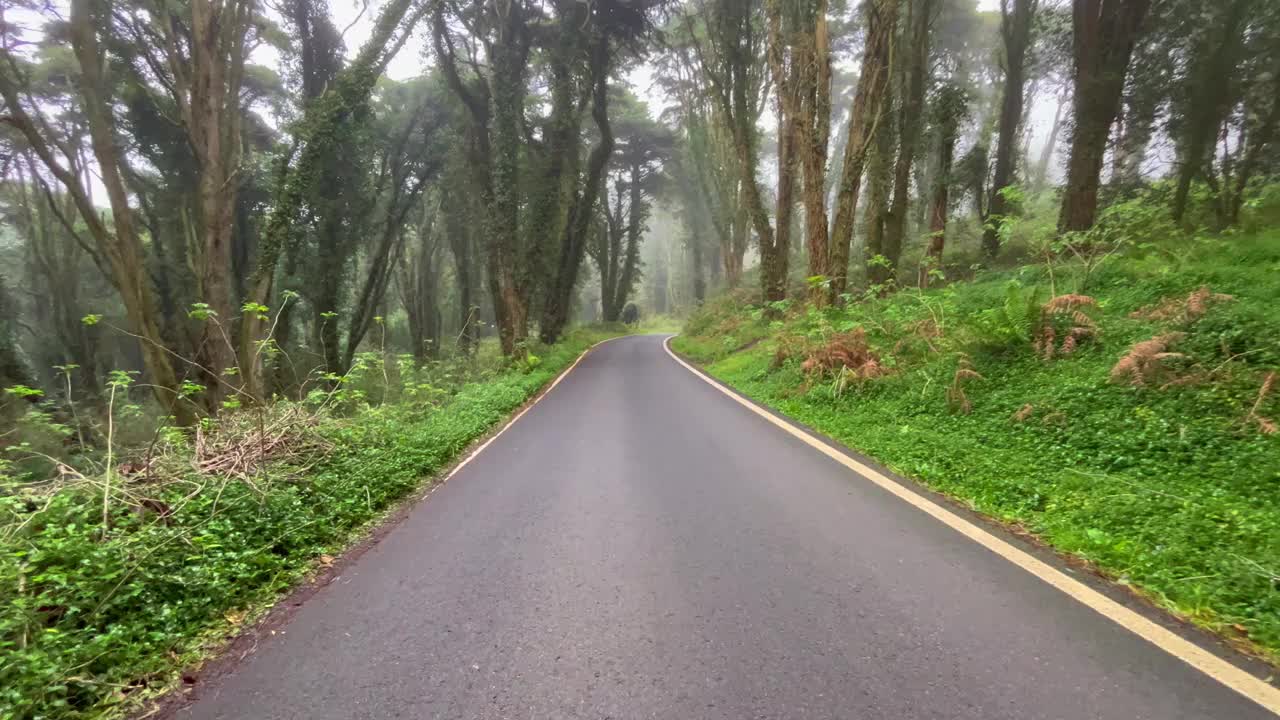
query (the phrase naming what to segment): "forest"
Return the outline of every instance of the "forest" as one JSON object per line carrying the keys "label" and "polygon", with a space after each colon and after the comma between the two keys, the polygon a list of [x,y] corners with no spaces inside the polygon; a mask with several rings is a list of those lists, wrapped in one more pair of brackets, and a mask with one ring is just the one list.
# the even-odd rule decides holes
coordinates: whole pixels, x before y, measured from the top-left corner
{"label": "forest", "polygon": [[[687,326],[676,348],[774,405],[815,398],[789,410],[815,427],[847,421],[850,443],[997,516],[1027,525],[1117,574],[1134,564],[1130,516],[1097,531],[1111,550],[1092,554],[1082,517],[1041,525],[1050,491],[1005,496],[958,483],[870,426],[894,429],[916,411],[901,398],[939,392],[940,428],[960,422],[968,440],[1009,434],[1035,416],[1052,435],[1069,410],[1010,395],[978,429],[984,375],[1072,393],[1048,362],[1092,356],[1104,393],[1124,394],[1125,411],[1222,416],[1205,443],[1264,470],[1224,513],[1244,512],[1262,523],[1223,553],[1248,559],[1236,575],[1196,559],[1184,563],[1238,590],[1183,596],[1154,568],[1141,581],[1167,606],[1236,633],[1270,659],[1280,644],[1274,503],[1259,511],[1257,494],[1275,495],[1275,415],[1280,248],[1280,3],[1255,0],[177,0],[0,0],[0,583],[0,717],[97,717],[121,712],[173,684],[175,671],[208,651],[210,634],[238,625],[526,401],[591,343],[617,333]],[[1198,469],[1199,456],[1163,456],[1154,438],[1103,463],[1061,437],[1023,447],[1096,471]],[[1094,419],[1099,435],[1123,426],[1120,416]]]}
{"label": "forest", "polygon": [[[100,404],[111,372],[134,373],[154,391],[153,409],[184,427],[233,405],[296,397],[310,379],[345,375],[363,350],[409,354],[415,363],[473,351],[481,336],[496,336],[507,357],[556,340],[578,319],[617,321],[632,300],[659,314],[695,306],[711,292],[742,285],[747,264],[755,264],[764,301],[787,298],[795,275],[810,280],[803,294],[815,304],[838,302],[853,285],[924,286],[947,265],[1016,262],[1018,252],[1083,253],[1101,210],[1125,201],[1164,206],[1171,226],[1220,230],[1239,226],[1247,207],[1268,196],[1280,84],[1276,12],[1270,3],[1233,2],[1209,9],[1175,2],[1007,2],[985,10],[972,2],[653,2],[482,3],[396,2],[361,9],[344,30],[323,2],[9,3],[4,22],[5,180],[4,385],[37,388],[45,399]],[[417,76],[392,81],[385,69],[413,43]],[[357,22],[369,31],[358,47],[347,48],[346,35]]]}

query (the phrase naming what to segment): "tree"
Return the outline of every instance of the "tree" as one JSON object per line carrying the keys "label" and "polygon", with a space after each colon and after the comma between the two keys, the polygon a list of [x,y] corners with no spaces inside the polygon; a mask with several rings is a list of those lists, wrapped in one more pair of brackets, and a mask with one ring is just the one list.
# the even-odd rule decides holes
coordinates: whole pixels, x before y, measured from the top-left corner
{"label": "tree", "polygon": [[899,149],[894,167],[892,204],[884,220],[884,240],[880,250],[888,264],[868,267],[868,273],[874,282],[884,283],[895,279],[905,237],[912,165],[916,159],[924,109],[924,103],[930,64],[930,33],[937,11],[934,0],[913,0],[909,3],[905,31],[910,34],[907,49],[908,55],[905,70],[905,87],[898,113],[898,129]]}
{"label": "tree", "polygon": [[1099,181],[1110,130],[1118,111],[1130,58],[1135,43],[1140,36],[1151,0],[1073,0],[1073,83],[1072,134],[1066,181],[1058,224],[1061,232],[1085,231],[1092,227],[1097,213]]}
{"label": "tree", "polygon": [[429,358],[439,358],[443,320],[440,308],[440,265],[439,258],[443,244],[439,218],[442,212],[439,200],[425,199],[420,210],[420,218],[414,230],[415,242],[410,251],[401,257],[396,277],[400,298],[406,313],[409,330],[411,351],[416,362],[420,365]]}
{"label": "tree", "polygon": [[100,215],[91,198],[87,174],[77,151],[42,114],[38,106],[29,105],[31,95],[22,64],[5,42],[0,54],[0,95],[5,101],[6,121],[18,130],[40,162],[72,199],[93,240],[94,261],[103,268],[120,294],[132,333],[139,339],[148,374],[158,401],[183,425],[191,425],[197,417],[193,407],[182,396],[176,363],[161,334],[154,292],[146,272],[142,239],[124,178],[131,173],[128,159],[120,148],[110,92],[113,86],[107,79],[98,31],[111,25],[96,13],[91,0],[72,0],[69,29],[77,64],[78,100],[85,115],[93,156],[112,211],[109,220]]}
{"label": "tree", "polygon": [[[831,121],[831,63],[826,0],[815,0],[787,4],[788,12],[784,13],[781,0],[769,0],[767,7],[769,30],[769,60],[778,97],[779,175],[776,218],[777,233],[790,233],[794,165],[799,162],[803,183],[802,198],[805,214],[805,246],[809,259],[809,275],[820,276],[827,272],[829,239],[826,203],[826,169]],[[811,300],[820,304],[826,300],[825,290],[815,283],[810,291]],[[783,245],[789,245],[789,239],[784,239]]]}
{"label": "tree", "polygon": [[[421,0],[392,0],[384,6],[371,35],[350,65],[335,73],[320,95],[306,103],[302,116],[291,129],[292,139],[288,152],[278,160],[271,212],[266,219],[255,269],[248,285],[249,294],[244,303],[238,346],[239,367],[245,394],[259,398],[264,398],[263,360],[273,339],[265,336],[265,314],[259,309],[271,302],[279,263],[286,250],[293,245],[309,211],[309,202],[327,180],[323,173],[326,164],[370,117],[369,101],[379,77],[410,36],[413,27],[427,11],[427,4]],[[324,76],[315,75],[317,83]]]}
{"label": "tree", "polygon": [[595,243],[587,250],[596,262],[601,281],[602,318],[607,322],[618,322],[640,278],[640,245],[647,227],[654,199],[665,181],[662,169],[672,150],[674,139],[667,129],[650,121],[641,104],[633,101],[637,113],[619,123],[616,168],[605,181],[608,185],[604,192],[604,219],[595,235]]}
{"label": "tree", "polygon": [[[1136,42],[1122,100],[1122,109],[1118,116],[1114,136],[1112,184],[1122,191],[1131,191],[1140,186],[1143,180],[1142,165],[1157,128],[1158,121],[1163,108],[1169,105],[1173,92],[1175,63],[1170,62],[1170,55],[1180,55],[1179,23],[1172,16],[1182,10],[1176,3],[1169,2],[1154,6],[1146,22],[1151,28]],[[1064,96],[1059,102],[1060,108],[1068,101]]]}
{"label": "tree", "polygon": [[[414,211],[420,211],[428,183],[436,179],[442,167],[443,149],[440,144],[444,119],[439,109],[441,93],[437,79],[429,76],[403,84],[386,83],[381,99],[382,116],[373,124],[378,165],[369,202],[382,219],[363,224],[365,234],[370,226],[377,228],[376,241],[367,247],[362,281],[352,304],[341,365],[330,365],[330,371],[344,372],[350,367],[357,349],[370,329],[378,307],[382,305],[394,269],[403,252],[407,223]],[[328,288],[341,286],[343,277],[322,280]],[[346,237],[347,247],[360,247],[359,237]]]}
{"label": "tree", "polygon": [[1243,92],[1241,119],[1236,151],[1237,161],[1223,164],[1224,176],[1219,194],[1224,224],[1238,224],[1246,192],[1250,183],[1264,166],[1264,153],[1271,152],[1273,156],[1273,171],[1277,132],[1280,133],[1280,10],[1271,4],[1266,12],[1256,15],[1257,26],[1251,34],[1251,51],[1242,76],[1252,79]]}
{"label": "tree", "polygon": [[[549,278],[549,286],[541,324],[540,338],[547,343],[557,340],[570,320],[573,294],[579,279],[579,272],[588,249],[592,221],[607,168],[616,145],[610,118],[608,77],[621,47],[631,46],[633,55],[635,40],[649,29],[649,4],[599,6],[594,16],[581,17],[585,10],[579,3],[569,3],[569,11],[561,7],[561,30],[558,43],[552,54],[554,86],[553,128],[562,130],[553,133],[549,148],[552,158],[567,155],[575,160],[548,187],[556,191],[549,205],[558,222],[551,224],[547,254],[556,261]],[[582,88],[589,89],[591,114],[598,137],[588,156],[585,172],[579,177],[579,122],[567,122],[565,118],[572,117],[566,58],[562,55],[566,48],[575,48],[586,57]],[[579,37],[583,19],[591,19],[594,35],[584,49],[567,40]]]}
{"label": "tree", "polygon": [[1254,0],[1228,0],[1210,7],[1198,14],[1199,26],[1196,30],[1189,70],[1185,82],[1185,108],[1178,140],[1179,155],[1176,185],[1172,208],[1173,220],[1180,222],[1185,214],[1192,182],[1211,160],[1219,133],[1228,114],[1238,101],[1241,84],[1237,78],[1237,72],[1244,58],[1246,48],[1244,28],[1254,4]]}
{"label": "tree", "polygon": [[[789,226],[775,229],[770,220],[758,179],[758,135],[755,122],[768,88],[768,75],[761,75],[759,59],[767,52],[766,30],[756,20],[757,3],[738,0],[712,0],[710,6],[702,5],[702,17],[705,24],[705,40],[694,40],[703,73],[708,81],[713,99],[732,139],[737,170],[737,184],[740,201],[738,211],[756,233],[761,259],[762,292],[766,301],[779,300],[785,296],[789,242]],[[790,152],[792,133],[785,133],[780,137],[779,202],[789,204],[794,166]],[[696,31],[690,28],[690,37],[698,38]]]}
{"label": "tree", "polygon": [[898,9],[898,0],[869,0],[865,3],[866,37],[862,58],[862,70],[851,109],[848,135],[837,194],[835,218],[830,236],[826,277],[830,280],[829,297],[834,300],[845,292],[854,222],[854,212],[857,206],[862,174],[870,146],[883,115],[885,97],[891,74],[891,60]]}
{"label": "tree", "polygon": [[1025,67],[1031,36],[1032,22],[1037,10],[1038,0],[1001,0],[1001,17],[1000,32],[1003,45],[1002,65],[1004,77],[995,164],[988,201],[983,236],[983,251],[988,258],[994,258],[999,252],[1001,227],[1009,210],[1005,189],[1013,183],[1016,148],[1019,144],[1019,131],[1023,118]]}
{"label": "tree", "polygon": [[191,0],[183,10],[163,3],[132,23],[135,34],[154,33],[156,42],[142,44],[149,68],[160,77],[160,83],[169,90],[197,166],[196,234],[200,242],[194,258],[198,296],[216,321],[203,323],[195,358],[205,375],[207,409],[216,410],[224,393],[222,375],[235,362],[235,349],[226,326],[232,319],[231,251],[235,212],[241,178],[243,103],[241,90],[244,84],[246,61],[256,44],[255,30],[259,21],[256,0]]}
{"label": "tree", "polygon": [[950,189],[955,180],[952,176],[953,161],[959,128],[967,116],[969,100],[967,92],[959,84],[947,83],[939,87],[931,104],[931,111],[936,157],[935,173],[928,214],[929,241],[926,252],[926,261],[921,264],[918,280],[919,287],[927,287],[932,273],[942,265],[949,211]]}
{"label": "tree", "polygon": [[[656,59],[657,79],[677,104],[665,112],[683,136],[683,148],[688,160],[685,165],[698,206],[704,208],[708,228],[716,242],[707,246],[710,284],[715,285],[721,272],[728,287],[737,287],[741,280],[749,236],[746,215],[742,211],[743,197],[733,134],[703,69],[701,35],[706,32],[705,16],[686,13],[678,17],[667,31],[667,51]],[[752,66],[747,105],[753,126],[758,124],[771,85],[769,72],[758,72],[761,66]]]}

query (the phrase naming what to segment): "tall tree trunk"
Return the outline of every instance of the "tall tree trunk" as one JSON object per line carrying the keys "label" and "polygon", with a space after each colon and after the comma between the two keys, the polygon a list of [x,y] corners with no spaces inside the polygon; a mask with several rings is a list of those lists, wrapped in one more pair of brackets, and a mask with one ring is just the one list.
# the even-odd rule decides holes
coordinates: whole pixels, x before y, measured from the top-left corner
{"label": "tall tree trunk", "polygon": [[889,262],[889,279],[895,279],[904,241],[908,208],[911,171],[916,154],[924,106],[924,97],[930,56],[929,35],[933,12],[933,0],[917,0],[910,4],[909,27],[912,34],[906,87],[899,113],[899,149],[894,171],[892,204],[885,220],[883,253]]}
{"label": "tall tree trunk", "polygon": [[1114,169],[1112,181],[1121,188],[1134,189],[1142,182],[1142,164],[1149,144],[1155,130],[1156,112],[1155,102],[1147,98],[1145,94],[1141,95],[1126,105],[1120,125],[1123,129],[1114,150]]}
{"label": "tall tree trunk", "polygon": [[1258,124],[1248,133],[1242,158],[1236,168],[1236,174],[1227,210],[1227,222],[1233,225],[1238,223],[1246,189],[1261,160],[1263,150],[1270,146],[1280,125],[1280,66],[1271,72],[1273,90],[1270,94],[1270,108],[1264,112],[1259,108],[1256,114],[1259,118]]}
{"label": "tall tree trunk", "polygon": [[588,158],[586,177],[580,192],[576,188],[578,182],[575,171],[573,181],[573,189],[568,198],[567,222],[564,226],[558,249],[558,262],[544,309],[540,330],[542,341],[549,344],[557,341],[570,319],[572,299],[587,246],[592,220],[595,216],[599,192],[615,143],[608,113],[609,40],[601,37],[594,45],[591,53],[592,115],[601,137]]}
{"label": "tall tree trunk", "polygon": [[837,195],[834,224],[829,238],[828,265],[825,274],[830,280],[830,297],[833,301],[845,292],[855,215],[863,170],[870,146],[883,115],[884,98],[890,78],[892,50],[899,0],[868,0],[865,4],[867,20],[867,31],[858,86],[851,108],[850,123]]}
{"label": "tall tree trunk", "polygon": [[1193,81],[1184,132],[1180,143],[1179,164],[1172,213],[1175,222],[1181,222],[1186,210],[1192,181],[1214,154],[1218,132],[1233,103],[1231,77],[1239,61],[1244,42],[1241,26],[1247,19],[1252,0],[1225,0],[1228,4],[1218,27],[1207,30],[1192,62]]}
{"label": "tall tree trunk", "polygon": [[466,198],[456,196],[445,185],[442,189],[442,201],[441,205],[454,262],[456,280],[458,288],[459,321],[458,348],[464,355],[469,355],[474,350],[478,337],[476,329],[479,323],[477,299],[475,295],[474,242],[470,225],[463,222],[463,208],[471,205]]}
{"label": "tall tree trunk", "polygon": [[720,243],[710,245],[711,255],[707,262],[708,274],[708,287],[713,289],[721,286],[721,274],[723,270],[723,264],[721,260],[722,249]]}
{"label": "tall tree trunk", "polygon": [[[39,383],[31,369],[25,361],[18,346],[16,322],[18,315],[10,294],[4,283],[4,278],[0,274],[0,387],[11,389],[15,386],[38,387]],[[37,395],[30,395],[25,398],[33,404],[39,399]]]}
{"label": "tall tree trunk", "polygon": [[[791,5],[785,19],[782,0],[769,0],[766,5],[769,31],[768,58],[778,99],[779,179],[777,198],[777,233],[785,236],[780,244],[789,248],[795,167],[799,165],[803,187],[801,192],[805,215],[805,238],[810,276],[822,276],[827,269],[828,236],[825,183],[827,156],[830,136],[831,90],[831,67],[826,0]],[[777,251],[771,249],[766,270],[778,277],[764,281],[766,299],[772,292],[780,300],[785,292],[786,258],[776,259]],[[826,289],[816,284],[810,288],[810,299],[818,305],[826,301]]]}
{"label": "tall tree trunk", "polygon": [[617,305],[619,277],[619,264],[626,227],[624,221],[622,188],[620,184],[615,184],[614,204],[612,209],[605,207],[605,222],[600,225],[597,232],[597,250],[595,256],[600,276],[601,292],[601,317],[604,322],[618,322],[622,308]]}
{"label": "tall tree trunk", "polygon": [[1059,232],[1077,232],[1089,230],[1095,223],[1100,176],[1111,126],[1119,109],[1127,70],[1134,45],[1140,34],[1151,0],[1073,0],[1073,35],[1074,77],[1073,130],[1066,182],[1058,224]]}
{"label": "tall tree trunk", "polygon": [[[892,123],[885,121],[877,127],[866,172],[868,185],[867,206],[864,214],[865,234],[865,265],[867,282],[883,291],[891,278],[892,270],[884,243],[886,219],[888,208],[893,158],[894,130]],[[886,97],[886,104],[890,105],[892,101]],[[890,112],[886,108],[886,121]]]}
{"label": "tall tree trunk", "polygon": [[700,305],[704,302],[707,289],[707,284],[704,266],[703,239],[697,231],[693,231],[688,242],[690,253],[690,272],[692,276],[692,287],[695,304]]}
{"label": "tall tree trunk", "polygon": [[796,129],[780,109],[779,116],[778,183],[775,214],[776,228],[772,235],[772,242],[768,242],[764,236],[760,238],[762,298],[767,303],[780,301],[786,298],[792,211],[794,207],[793,193],[794,187]]}
{"label": "tall tree trunk", "polygon": [[[996,258],[1000,248],[1000,230],[1010,209],[1003,190],[1013,183],[1019,129],[1023,114],[1026,51],[1029,45],[1032,21],[1037,8],[1037,0],[1001,0],[1001,32],[1004,49],[1004,79],[995,164],[987,207],[987,216],[983,234],[983,251],[987,258]],[[1014,4],[1011,12],[1009,2]]]}
{"label": "tall tree trunk", "polygon": [[440,318],[438,290],[439,268],[436,257],[441,244],[438,239],[435,213],[430,213],[419,223],[415,245],[412,252],[401,262],[397,279],[401,293],[401,301],[405,309],[414,359],[419,366],[429,359],[440,357]]}
{"label": "tall tree trunk", "polygon": [[741,182],[736,182],[735,203],[730,228],[730,244],[721,255],[724,263],[725,274],[729,287],[738,287],[741,283],[744,267],[744,260],[750,235],[745,199],[745,184]]}
{"label": "tall tree trunk", "polygon": [[[709,62],[703,56],[703,69],[712,87],[714,98],[730,130],[738,173],[740,212],[756,234],[763,257],[787,256],[789,248],[780,246],[771,225],[757,177],[758,149],[756,122],[758,115],[757,89],[752,84],[751,68],[758,62],[752,42],[757,37],[750,4],[739,0],[721,0],[716,7],[717,22],[714,34],[719,62]],[[741,269],[740,255],[734,266],[726,263],[726,274],[732,280]],[[770,261],[770,271],[776,272],[777,263]],[[735,236],[733,252],[737,254],[739,247]],[[742,249],[745,254],[745,228],[744,226]]]}
{"label": "tall tree trunk", "polygon": [[189,6],[189,57],[184,57],[182,45],[166,18],[162,18],[177,105],[197,162],[197,236],[199,244],[196,260],[197,297],[212,311],[212,318],[202,324],[195,357],[205,375],[206,392],[202,396],[210,414],[222,405],[224,369],[234,364],[235,349],[230,338],[232,330],[231,246],[240,173],[242,108],[241,92],[248,35],[257,22],[255,3],[251,0],[192,0]]}
{"label": "tall tree trunk", "polygon": [[620,252],[615,254],[615,259],[618,263],[613,304],[615,315],[611,321],[618,321],[639,278],[640,248],[644,219],[647,215],[642,194],[641,179],[641,169],[638,164],[632,166],[628,191],[628,199],[629,209],[625,235],[625,247],[619,248]]}
{"label": "tall tree trunk", "polygon": [[934,182],[929,212],[929,242],[926,254],[927,262],[922,264],[919,277],[919,285],[923,288],[929,285],[931,270],[941,269],[949,210],[949,193],[956,141],[956,126],[952,124],[944,127],[940,133],[938,145],[937,176]]}
{"label": "tall tree trunk", "polygon": [[160,332],[151,282],[145,268],[143,246],[123,178],[124,155],[116,145],[114,121],[109,100],[104,94],[110,86],[104,79],[102,64],[104,58],[94,29],[103,23],[94,18],[92,0],[72,0],[69,24],[72,46],[81,71],[79,89],[90,131],[91,146],[112,210],[109,228],[95,206],[81,180],[55,157],[49,141],[23,106],[17,79],[10,74],[13,63],[6,50],[0,73],[0,93],[8,106],[9,120],[24,136],[34,153],[74,200],[78,212],[95,240],[101,266],[107,268],[109,278],[120,294],[132,332],[138,337],[150,382],[161,405],[171,412],[179,424],[190,425],[197,419],[190,404],[180,398],[178,374]]}
{"label": "tall tree trunk", "polygon": [[242,314],[237,351],[243,392],[254,397],[263,397],[263,344],[271,339],[264,337],[266,325],[252,305],[266,305],[272,298],[277,267],[304,209],[306,185],[320,175],[320,165],[326,154],[326,144],[336,141],[344,124],[366,112],[369,99],[379,77],[411,35],[413,28],[432,5],[421,0],[390,0],[383,6],[372,33],[352,63],[340,72],[318,101],[308,103],[295,141],[296,159],[291,152],[280,164],[271,211],[265,223],[254,274],[248,285],[247,310]]}
{"label": "tall tree trunk", "polygon": [[499,14],[501,27],[491,60],[493,96],[492,142],[493,152],[492,178],[493,188],[492,206],[486,216],[490,277],[498,317],[500,342],[504,354],[510,356],[526,341],[528,328],[528,302],[517,266],[520,256],[520,155],[523,142],[521,127],[526,92],[524,75],[527,47],[523,30],[523,5],[517,0],[507,0]]}

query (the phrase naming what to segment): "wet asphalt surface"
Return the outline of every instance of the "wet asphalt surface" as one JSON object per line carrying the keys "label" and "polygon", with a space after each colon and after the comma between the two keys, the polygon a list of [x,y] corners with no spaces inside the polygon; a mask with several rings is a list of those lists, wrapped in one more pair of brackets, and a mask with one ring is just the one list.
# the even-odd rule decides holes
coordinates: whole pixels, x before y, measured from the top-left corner
{"label": "wet asphalt surface", "polygon": [[1272,715],[775,428],[684,369],[665,353],[660,337],[625,337],[597,348],[539,404],[298,611],[281,633],[266,638],[238,668],[213,682],[177,717],[193,719],[615,719],[1048,719],[1255,720]]}

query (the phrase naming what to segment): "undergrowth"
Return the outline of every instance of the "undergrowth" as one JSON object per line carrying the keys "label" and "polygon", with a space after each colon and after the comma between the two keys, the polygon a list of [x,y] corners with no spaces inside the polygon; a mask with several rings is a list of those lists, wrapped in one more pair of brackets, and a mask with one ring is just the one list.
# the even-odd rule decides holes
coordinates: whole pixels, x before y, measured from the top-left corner
{"label": "undergrowth", "polygon": [[[340,549],[365,527],[524,403],[593,342],[616,333],[580,330],[555,347],[539,349],[514,367],[478,373],[441,367],[426,376],[392,378],[380,362],[366,362],[339,393],[324,393],[300,403],[280,403],[261,415],[247,410],[231,414],[189,439],[175,433],[128,461],[97,474],[83,473],[67,465],[39,484],[10,464],[0,491],[0,634],[0,718],[84,718],[112,716],[172,684],[176,670],[198,660],[246,619]],[[397,402],[372,403],[369,396],[386,392],[393,387]]]}
{"label": "undergrowth", "polygon": [[1280,231],[1168,246],[1138,246],[1087,267],[1081,263],[1040,264],[979,275],[976,280],[925,291],[904,288],[885,297],[852,298],[842,308],[817,309],[787,302],[761,309],[746,291],[717,297],[692,318],[673,346],[740,391],[998,519],[1022,525],[1062,551],[1079,556],[1169,608],[1250,646],[1274,662],[1280,657],[1280,432],[1280,393],[1273,391],[1280,353]]}

